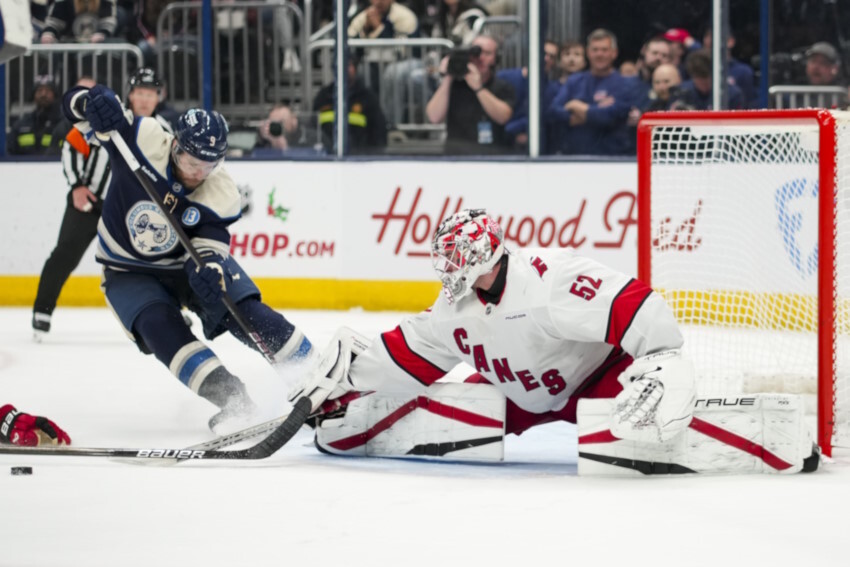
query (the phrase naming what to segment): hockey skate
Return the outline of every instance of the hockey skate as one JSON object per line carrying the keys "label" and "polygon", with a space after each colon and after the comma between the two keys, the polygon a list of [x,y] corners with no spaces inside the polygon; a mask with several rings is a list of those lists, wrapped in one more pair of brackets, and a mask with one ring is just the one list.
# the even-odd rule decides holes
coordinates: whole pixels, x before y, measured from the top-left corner
{"label": "hockey skate", "polygon": [[246,395],[244,396],[234,397],[231,401],[209,419],[208,424],[209,429],[217,435],[223,435],[238,430],[246,428],[254,424],[253,416],[258,409],[255,403]]}
{"label": "hockey skate", "polygon": [[251,425],[251,418],[257,411],[257,406],[251,399],[243,383],[237,378],[221,367],[208,376],[198,390],[198,394],[220,408],[220,411],[211,417],[208,423],[210,430],[219,436]]}
{"label": "hockey skate", "polygon": [[51,325],[51,315],[49,314],[35,311],[32,318],[33,338],[34,341],[40,343],[46,334],[50,331]]}

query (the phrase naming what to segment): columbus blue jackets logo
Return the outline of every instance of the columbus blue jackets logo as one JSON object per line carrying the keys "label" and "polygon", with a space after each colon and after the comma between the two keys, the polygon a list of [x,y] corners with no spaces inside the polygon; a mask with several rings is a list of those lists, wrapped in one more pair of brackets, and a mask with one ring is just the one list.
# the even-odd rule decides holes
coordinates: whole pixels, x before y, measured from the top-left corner
{"label": "columbus blue jackets logo", "polygon": [[177,236],[160,210],[153,202],[143,201],[135,205],[128,213],[126,219],[129,232],[134,248],[140,253],[147,256],[165,254],[172,250],[177,244]]}
{"label": "columbus blue jackets logo", "polygon": [[791,180],[778,188],[775,195],[775,202],[779,232],[782,239],[783,246],[794,269],[803,277],[809,277],[817,273],[818,259],[818,182],[814,179],[799,178]]}

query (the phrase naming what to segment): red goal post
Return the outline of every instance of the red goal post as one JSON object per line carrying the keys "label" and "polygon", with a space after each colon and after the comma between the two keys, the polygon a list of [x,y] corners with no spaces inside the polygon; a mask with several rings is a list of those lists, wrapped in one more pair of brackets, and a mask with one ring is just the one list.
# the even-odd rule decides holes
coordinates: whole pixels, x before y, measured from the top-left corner
{"label": "red goal post", "polygon": [[638,277],[664,296],[682,325],[686,340],[685,348],[698,366],[700,394],[732,394],[756,391],[785,391],[816,394],[818,443],[828,456],[834,446],[850,446],[850,195],[850,112],[809,109],[778,111],[723,111],[646,113],[638,125]]}

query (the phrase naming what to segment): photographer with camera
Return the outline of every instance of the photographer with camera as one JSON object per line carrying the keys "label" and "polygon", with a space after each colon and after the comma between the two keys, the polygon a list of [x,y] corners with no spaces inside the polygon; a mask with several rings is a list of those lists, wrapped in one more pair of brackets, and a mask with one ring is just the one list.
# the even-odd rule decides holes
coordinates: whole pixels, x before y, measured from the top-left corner
{"label": "photographer with camera", "polygon": [[293,148],[306,148],[313,147],[318,140],[318,133],[314,130],[304,127],[299,121],[295,113],[286,104],[277,104],[270,112],[267,119],[260,124],[258,131],[258,140],[253,149],[263,149],[280,150],[281,154]]}
{"label": "photographer with camera", "polygon": [[430,123],[446,123],[447,133],[444,153],[453,155],[464,154],[469,155],[507,153],[511,152],[511,138],[506,135],[504,126],[511,118],[515,101],[514,89],[510,84],[495,77],[495,67],[497,56],[498,42],[489,36],[479,36],[471,42],[469,47],[456,48],[449,56],[444,57],[440,64],[441,83],[425,108]]}

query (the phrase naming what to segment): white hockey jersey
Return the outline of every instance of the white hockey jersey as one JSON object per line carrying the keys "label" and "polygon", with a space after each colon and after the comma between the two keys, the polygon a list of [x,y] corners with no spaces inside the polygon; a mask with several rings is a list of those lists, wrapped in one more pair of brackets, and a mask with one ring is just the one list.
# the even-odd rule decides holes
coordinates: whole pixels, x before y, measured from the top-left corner
{"label": "white hockey jersey", "polygon": [[441,294],[430,310],[404,319],[396,329],[382,334],[367,351],[352,362],[350,380],[357,389],[404,393],[420,391],[441,378],[462,361],[472,366],[521,408],[532,413],[562,410],[571,395],[608,359],[625,351],[635,357],[662,350],[681,347],[683,340],[674,317],[664,300],[643,283],[565,249],[521,249],[510,254],[503,293],[497,303],[486,303],[480,294],[473,293],[450,305]]}

